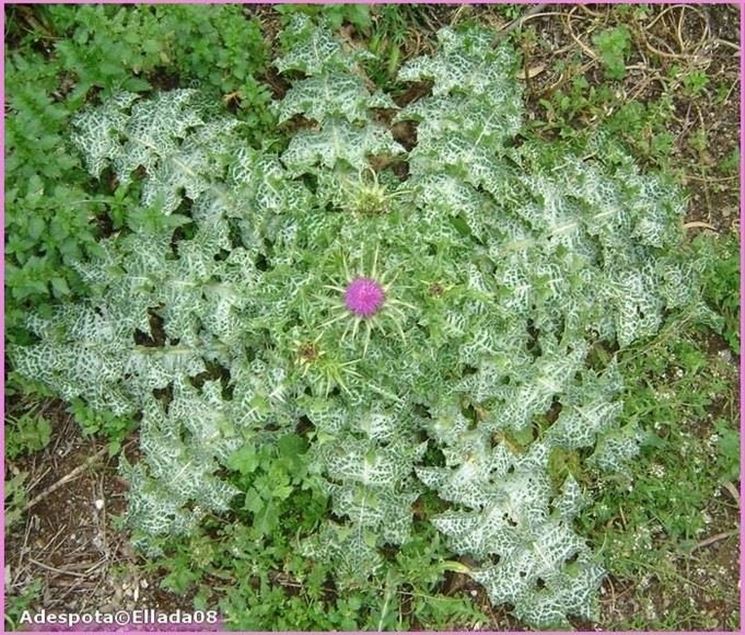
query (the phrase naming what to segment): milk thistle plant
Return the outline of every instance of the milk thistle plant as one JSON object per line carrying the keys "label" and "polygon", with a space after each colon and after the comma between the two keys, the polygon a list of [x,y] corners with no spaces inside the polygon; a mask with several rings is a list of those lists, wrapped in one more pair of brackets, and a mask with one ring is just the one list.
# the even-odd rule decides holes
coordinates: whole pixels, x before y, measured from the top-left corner
{"label": "milk thistle plant", "polygon": [[377,266],[378,253],[376,249],[369,278],[363,274],[350,275],[345,264],[346,287],[327,285],[327,288],[337,293],[342,302],[335,303],[335,307],[340,314],[324,325],[331,324],[339,320],[347,320],[348,324],[340,339],[345,339],[351,327],[352,337],[356,336],[360,325],[364,325],[365,339],[363,354],[366,354],[370,342],[373,326],[382,329],[382,320],[389,316],[402,340],[405,341],[405,335],[398,319],[406,319],[402,309],[406,307],[412,309],[416,308],[391,296],[391,287],[393,280],[386,282],[386,275],[378,275]]}
{"label": "milk thistle plant", "polygon": [[[492,603],[510,605],[519,618],[536,627],[566,626],[568,615],[592,619],[603,570],[589,545],[573,528],[586,497],[582,473],[551,474],[551,461],[566,454],[599,471],[622,471],[638,450],[639,431],[621,416],[622,379],[615,352],[653,335],[674,311],[704,311],[696,286],[697,263],[684,255],[680,225],[686,202],[677,188],[658,175],[644,175],[612,139],[596,137],[580,155],[553,144],[520,139],[522,105],[513,52],[484,29],[442,29],[438,53],[406,62],[398,75],[401,82],[429,82],[431,91],[403,107],[370,86],[358,64],[368,53],[347,48],[324,29],[297,15],[289,27],[296,46],[274,66],[296,80],[275,107],[280,123],[293,122],[291,140],[281,154],[246,147],[238,134],[240,124],[190,90],[166,92],[143,101],[128,93],[79,114],[72,135],[93,177],[110,168],[123,185],[140,178],[143,204],[175,221],[151,232],[125,231],[101,241],[99,258],[77,264],[93,293],[84,303],[61,305],[53,317],[30,316],[37,343],[11,351],[17,372],[45,383],[66,399],[83,398],[92,409],[140,417],[141,460],[131,465],[122,455],[120,467],[130,486],[128,521],[137,545],[156,556],[160,537],[190,533],[207,514],[228,516],[243,495],[226,468],[246,444],[272,444],[301,428],[311,448],[306,458],[331,502],[326,523],[297,538],[304,556],[333,563],[338,589],[364,586],[410,538],[415,504],[422,496],[437,496],[443,510],[425,518],[444,536],[458,568],[484,586]],[[389,126],[406,121],[416,125],[416,141],[409,151],[394,139]]]}

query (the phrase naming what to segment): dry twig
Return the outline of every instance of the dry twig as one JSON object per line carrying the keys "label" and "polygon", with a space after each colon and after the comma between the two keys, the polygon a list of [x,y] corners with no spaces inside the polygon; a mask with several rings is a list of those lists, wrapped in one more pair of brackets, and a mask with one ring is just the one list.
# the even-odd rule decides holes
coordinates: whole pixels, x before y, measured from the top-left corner
{"label": "dry twig", "polygon": [[58,480],[36,496],[24,506],[23,511],[26,511],[37,504],[42,500],[65,484],[73,480],[79,476],[90,466],[106,454],[108,447],[103,447],[92,456],[88,458],[85,462]]}

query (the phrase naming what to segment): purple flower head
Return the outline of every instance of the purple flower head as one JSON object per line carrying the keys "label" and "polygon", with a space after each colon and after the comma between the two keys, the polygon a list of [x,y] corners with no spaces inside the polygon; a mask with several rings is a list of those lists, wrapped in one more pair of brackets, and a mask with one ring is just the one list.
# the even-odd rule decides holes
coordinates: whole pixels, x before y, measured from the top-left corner
{"label": "purple flower head", "polygon": [[385,298],[385,294],[382,286],[376,281],[370,278],[360,277],[353,280],[347,287],[344,296],[345,305],[348,310],[357,316],[365,318],[370,317],[379,311],[383,304]]}

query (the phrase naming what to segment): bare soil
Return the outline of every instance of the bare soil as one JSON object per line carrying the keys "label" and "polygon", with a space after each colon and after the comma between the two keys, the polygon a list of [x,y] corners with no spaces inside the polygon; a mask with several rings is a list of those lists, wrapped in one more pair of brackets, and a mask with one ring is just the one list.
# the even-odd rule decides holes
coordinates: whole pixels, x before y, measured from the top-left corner
{"label": "bare soil", "polygon": [[[41,411],[53,427],[52,440],[45,449],[15,462],[6,461],[6,478],[23,471],[28,475],[27,509],[22,520],[11,527],[6,536],[6,594],[19,595],[35,581],[42,580],[42,594],[29,608],[81,612],[144,608],[168,610],[191,608],[188,599],[174,596],[160,589],[158,576],[145,572],[141,565],[142,560],[129,545],[128,532],[119,530],[117,520],[126,510],[126,484],[117,475],[117,457],[108,457],[107,446],[100,441],[82,436],[79,426],[65,410],[64,404],[51,400]],[[136,438],[131,438],[124,447],[128,455],[136,447]]]}

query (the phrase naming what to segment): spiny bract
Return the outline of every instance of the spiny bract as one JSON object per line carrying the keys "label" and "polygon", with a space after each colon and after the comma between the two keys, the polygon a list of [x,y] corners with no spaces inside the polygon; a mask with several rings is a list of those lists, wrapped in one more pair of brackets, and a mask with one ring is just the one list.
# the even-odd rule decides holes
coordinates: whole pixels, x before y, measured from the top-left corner
{"label": "spiny bract", "polygon": [[[111,168],[122,184],[142,173],[142,204],[178,218],[184,229],[121,233],[101,241],[101,257],[77,266],[93,293],[84,303],[61,305],[54,316],[28,318],[39,343],[11,351],[17,371],[47,384],[65,399],[82,398],[96,409],[141,416],[140,439],[143,459],[134,466],[120,459],[130,486],[128,518],[138,544],[153,550],[153,537],[190,531],[207,512],[226,513],[239,490],[223,476],[230,457],[247,442],[272,443],[304,417],[311,423],[309,459],[324,479],[334,518],[301,543],[307,557],[333,559],[340,587],[363,584],[378,571],[391,546],[404,545],[411,535],[413,503],[426,491],[436,493],[448,508],[428,520],[447,537],[452,552],[480,562],[470,570],[495,604],[510,603],[519,617],[538,627],[566,625],[567,614],[592,618],[602,569],[572,524],[583,505],[582,486],[570,475],[559,485],[548,474],[553,453],[581,451],[600,470],[619,470],[637,450],[638,431],[620,418],[622,384],[615,362],[590,364],[591,350],[598,342],[622,348],[656,333],[668,311],[698,305],[694,266],[681,256],[679,224],[686,205],[678,190],[658,176],[643,175],[612,141],[598,136],[581,157],[544,142],[516,142],[523,108],[513,52],[485,29],[442,29],[438,53],[408,61],[398,75],[402,82],[430,82],[428,94],[400,108],[388,95],[371,91],[357,63],[364,53],[349,51],[325,29],[296,16],[290,28],[299,44],[275,66],[303,74],[275,107],[281,122],[301,114],[310,125],[297,127],[281,155],[244,146],[239,124],[188,90],[169,91],[146,101],[127,93],[79,115],[72,135],[94,177]],[[397,121],[416,125],[416,142],[409,151],[390,134]]]}

